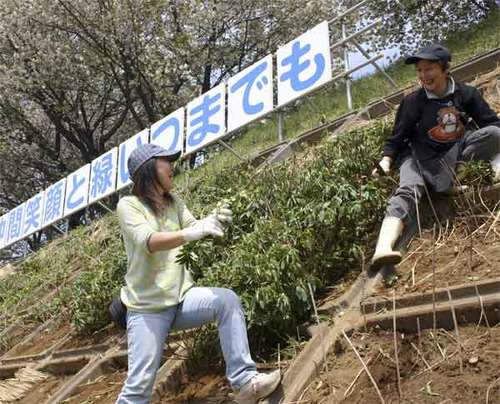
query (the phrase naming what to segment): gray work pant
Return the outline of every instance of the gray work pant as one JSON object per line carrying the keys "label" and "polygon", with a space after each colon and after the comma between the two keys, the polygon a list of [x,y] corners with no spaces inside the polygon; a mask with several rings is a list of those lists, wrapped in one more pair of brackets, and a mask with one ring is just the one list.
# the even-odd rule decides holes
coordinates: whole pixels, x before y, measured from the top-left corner
{"label": "gray work pant", "polygon": [[443,158],[418,162],[411,156],[405,159],[400,166],[400,181],[399,186],[395,192],[390,198],[386,212],[386,217],[396,217],[406,221],[415,215],[416,205],[420,200],[425,191],[424,186],[427,185],[429,190],[437,192],[443,192],[450,188],[453,184],[454,172],[458,161],[482,160],[490,162],[500,150],[500,128],[492,125],[466,134],[463,139],[449,150]]}

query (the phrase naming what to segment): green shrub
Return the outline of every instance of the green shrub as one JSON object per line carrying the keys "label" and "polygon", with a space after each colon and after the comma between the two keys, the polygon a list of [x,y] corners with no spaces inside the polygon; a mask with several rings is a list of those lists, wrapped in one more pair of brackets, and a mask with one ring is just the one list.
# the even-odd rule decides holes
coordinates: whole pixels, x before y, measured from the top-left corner
{"label": "green shrub", "polygon": [[70,317],[77,330],[83,333],[90,333],[100,329],[109,323],[108,307],[113,297],[117,295],[124,282],[127,266],[127,260],[123,244],[119,235],[118,226],[114,217],[106,217],[107,225],[105,230],[103,225],[101,229],[107,233],[97,242],[85,244],[85,266],[86,270],[82,271],[71,286],[69,299]]}
{"label": "green shrub", "polygon": [[[84,233],[81,228],[72,232],[67,239],[60,239],[30,257],[18,266],[16,273],[7,277],[0,282],[0,312],[3,316],[15,318],[17,311],[31,307],[38,303],[51,291],[64,284],[72,272],[78,269],[79,246]],[[42,307],[36,308],[43,312]]]}
{"label": "green shrub", "polygon": [[476,186],[492,185],[494,174],[490,162],[483,161],[477,160],[472,160],[461,165],[458,171],[457,178],[460,183],[464,185]]}
{"label": "green shrub", "polygon": [[188,205],[200,215],[207,213],[214,203],[223,199],[230,203],[236,220],[222,240],[205,240],[185,245],[181,259],[193,273],[199,285],[229,287],[241,296],[252,338],[263,344],[273,344],[296,332],[296,326],[307,319],[311,310],[309,283],[316,292],[320,291],[352,270],[359,268],[359,250],[363,249],[381,218],[385,207],[387,193],[377,180],[369,176],[374,163],[380,156],[381,143],[389,128],[384,120],[367,129],[360,129],[313,148],[285,162],[258,173],[252,168],[224,173],[214,177],[200,179],[190,190],[192,197]]}

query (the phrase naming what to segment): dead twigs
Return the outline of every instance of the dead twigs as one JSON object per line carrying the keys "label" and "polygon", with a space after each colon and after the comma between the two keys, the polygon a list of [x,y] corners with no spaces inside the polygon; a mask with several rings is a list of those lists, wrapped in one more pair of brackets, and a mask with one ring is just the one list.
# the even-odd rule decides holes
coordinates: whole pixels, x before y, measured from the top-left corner
{"label": "dead twigs", "polygon": [[432,280],[432,292],[433,314],[433,328],[434,334],[436,331],[436,302],[435,289],[436,279],[435,274],[436,276],[435,265],[435,233],[436,227],[434,223],[433,227],[432,240],[432,275],[433,273]]}
{"label": "dead twigs", "polygon": [[414,195],[416,211],[417,221],[419,236],[419,238],[422,238],[422,233],[420,217],[419,208],[419,200],[417,197],[417,191],[415,186],[414,188]]}
{"label": "dead twigs", "polygon": [[352,348],[358,359],[361,363],[364,369],[371,381],[376,391],[381,403],[385,404],[385,401],[381,393],[375,380],[369,370],[367,366],[356,349],[347,335],[343,329],[342,333],[344,337],[350,346]]}
{"label": "dead twigs", "polygon": [[421,250],[424,244],[423,242],[420,246],[419,246],[414,250],[405,256],[399,264],[398,264],[400,267],[415,254]]}
{"label": "dead twigs", "polygon": [[430,332],[430,334],[432,338],[436,344],[438,348],[439,352],[440,352],[443,359],[444,361],[446,358],[446,352],[442,349],[437,340],[437,335],[434,334],[436,333]]}
{"label": "dead twigs", "polygon": [[398,353],[397,335],[396,324],[396,306],[395,291],[393,288],[393,331],[394,345],[395,353],[396,369],[397,373],[398,391],[399,397],[401,398],[402,396],[401,381],[399,364]]}
{"label": "dead twigs", "polygon": [[417,317],[417,326],[418,344],[420,349],[422,347],[421,336],[421,330],[420,319],[421,318]]}
{"label": "dead twigs", "polygon": [[[344,396],[345,398],[352,394],[354,385],[355,385],[360,376],[365,372],[365,368],[363,366],[358,372],[354,379],[345,391]],[[373,360],[375,363],[381,355],[379,351],[376,357],[373,357],[369,358],[365,365],[368,365]]]}
{"label": "dead twigs", "polygon": [[500,211],[499,211],[493,221],[493,222],[489,228],[485,235],[485,239],[487,238],[491,230],[494,229],[494,228],[496,224],[500,218]]}
{"label": "dead twigs", "polygon": [[418,281],[415,286],[419,286],[420,285],[430,278],[436,275],[445,271],[450,267],[453,267],[456,263],[457,259],[453,260],[455,261],[449,263],[434,273],[430,273]]}
{"label": "dead twigs", "polygon": [[489,404],[489,395],[490,391],[493,387],[494,385],[500,381],[500,377],[499,377],[491,383],[488,387],[486,392],[486,396],[485,403],[488,404]]}
{"label": "dead twigs", "polygon": [[[308,283],[308,287],[310,294],[313,307],[316,319],[318,325],[320,325],[320,320],[315,301],[313,290],[310,283]],[[328,373],[328,364],[326,358],[326,353],[324,347],[322,351],[323,355],[323,365],[325,368]],[[323,341],[321,341],[321,344],[323,348],[324,346]],[[320,338],[323,339],[323,338],[324,337]]]}
{"label": "dead twigs", "polygon": [[431,367],[428,368],[423,370],[415,375],[415,377],[419,376],[424,373],[430,370],[432,370],[439,366],[441,364],[447,361],[452,358],[452,357],[458,353],[458,350],[452,353],[447,357],[436,362],[429,366]]}
{"label": "dead twigs", "polygon": [[420,357],[428,369],[429,370],[431,370],[431,368],[429,364],[422,353],[414,343],[412,341],[411,345],[416,351],[417,353]]}
{"label": "dead twigs", "polygon": [[475,291],[479,301],[481,309],[481,312],[477,327],[477,328],[480,326],[482,318],[484,317],[486,325],[488,329],[488,333],[490,334],[491,332],[490,325],[485,311],[482,297],[479,292],[477,285],[476,283],[475,286]]}
{"label": "dead twigs", "polygon": [[462,349],[462,345],[460,340],[460,336],[458,328],[458,324],[457,322],[455,308],[452,300],[451,293],[449,287],[449,285],[447,285],[447,292],[450,304],[455,330],[457,341],[459,353],[459,357],[460,373],[463,373],[463,366]]}

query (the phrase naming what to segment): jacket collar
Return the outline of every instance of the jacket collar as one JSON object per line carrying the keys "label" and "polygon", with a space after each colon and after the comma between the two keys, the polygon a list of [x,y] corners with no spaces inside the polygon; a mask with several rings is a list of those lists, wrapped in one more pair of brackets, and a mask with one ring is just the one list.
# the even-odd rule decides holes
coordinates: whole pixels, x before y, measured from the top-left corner
{"label": "jacket collar", "polygon": [[455,91],[455,86],[456,88],[455,82],[452,76],[448,76],[448,82],[446,92],[441,96],[439,96],[432,92],[428,91],[424,88],[423,88],[428,99],[441,99],[446,97],[454,93]]}

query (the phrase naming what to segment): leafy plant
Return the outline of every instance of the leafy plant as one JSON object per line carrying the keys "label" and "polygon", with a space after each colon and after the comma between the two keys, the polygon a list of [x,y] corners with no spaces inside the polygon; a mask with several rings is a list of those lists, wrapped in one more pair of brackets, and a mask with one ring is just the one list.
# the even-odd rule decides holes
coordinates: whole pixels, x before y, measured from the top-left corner
{"label": "leafy plant", "polygon": [[205,240],[184,246],[181,259],[191,270],[200,285],[229,287],[240,295],[246,314],[251,337],[263,345],[274,345],[296,332],[296,326],[309,317],[312,308],[309,285],[318,293],[353,269],[358,269],[359,249],[364,247],[382,215],[386,200],[386,192],[379,182],[368,175],[379,152],[382,140],[390,127],[382,120],[371,128],[359,129],[307,151],[291,160],[258,173],[251,167],[235,172],[226,172],[215,177],[200,178],[190,190],[190,206],[200,214],[206,213],[217,201],[224,200],[230,203],[236,220],[222,240]]}
{"label": "leafy plant", "polygon": [[70,315],[73,323],[79,332],[88,333],[98,330],[109,323],[108,306],[123,284],[127,266],[127,261],[123,244],[117,230],[117,223],[113,221],[113,228],[112,237],[106,239],[102,245],[91,244],[90,247],[101,249],[101,253],[92,257],[98,257],[87,261],[88,270],[81,273],[71,287]]}
{"label": "leafy plant", "polygon": [[472,160],[462,164],[459,167],[457,176],[460,183],[464,185],[475,186],[492,185],[493,173],[490,163],[485,161],[476,160]]}

